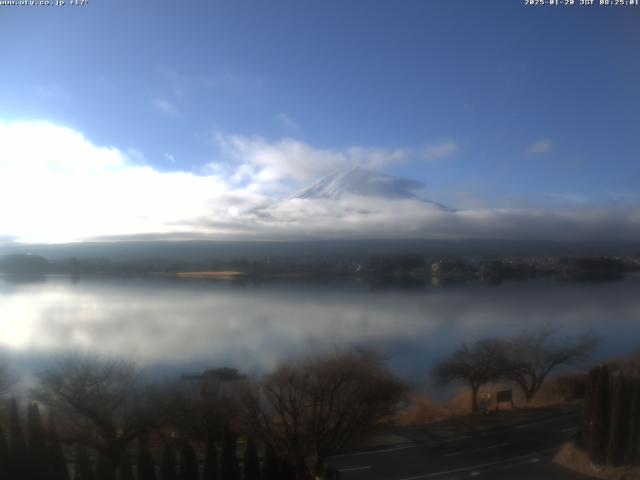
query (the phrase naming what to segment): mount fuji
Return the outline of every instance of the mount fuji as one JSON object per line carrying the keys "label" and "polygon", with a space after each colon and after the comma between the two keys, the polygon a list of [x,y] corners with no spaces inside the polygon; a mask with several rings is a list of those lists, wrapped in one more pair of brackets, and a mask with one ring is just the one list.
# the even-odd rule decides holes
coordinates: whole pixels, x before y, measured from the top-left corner
{"label": "mount fuji", "polygon": [[387,199],[391,200],[406,199],[416,200],[433,205],[439,208],[449,210],[445,206],[422,198],[413,192],[423,187],[421,182],[413,180],[405,179],[366,169],[357,166],[352,168],[335,172],[321,179],[293,196],[294,199],[340,199],[349,195]]}

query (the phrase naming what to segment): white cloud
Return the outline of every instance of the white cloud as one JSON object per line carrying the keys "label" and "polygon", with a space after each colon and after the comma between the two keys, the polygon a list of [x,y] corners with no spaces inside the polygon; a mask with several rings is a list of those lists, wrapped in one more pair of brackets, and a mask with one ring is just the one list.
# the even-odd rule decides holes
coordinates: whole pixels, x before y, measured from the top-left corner
{"label": "white cloud", "polygon": [[306,238],[512,238],[535,239],[640,239],[640,211],[637,202],[619,207],[600,208],[579,204],[543,209],[480,209],[447,211],[414,199],[389,199],[355,196],[322,200],[286,198],[292,186],[302,184],[338,169],[357,164],[373,168],[404,160],[408,154],[403,150],[385,150],[355,147],[338,150],[322,150],[289,138],[275,143],[258,138],[218,135],[217,141],[235,162],[212,163],[207,174],[198,175],[181,171],[163,172],[139,163],[127,153],[113,147],[97,146],[75,130],[43,122],[0,123],[0,238],[31,242],[67,242],[103,237],[118,238],[153,235],[159,238],[295,239]]}
{"label": "white cloud", "polygon": [[273,191],[273,187],[285,188],[292,183],[303,184],[342,169],[357,165],[376,170],[390,164],[405,161],[409,155],[409,151],[402,149],[389,150],[360,147],[350,147],[339,150],[319,149],[300,141],[288,138],[275,142],[269,142],[260,137],[216,134],[214,140],[223,153],[239,164],[235,181],[250,184],[255,191]]}
{"label": "white cloud", "polygon": [[17,122],[8,124],[0,123],[0,177],[2,184],[0,191],[0,235],[16,237],[20,240],[52,242],[78,240],[98,235],[133,234],[149,231],[169,232],[180,229],[180,223],[187,219],[210,214],[208,203],[213,196],[221,196],[228,188],[217,176],[198,176],[183,172],[161,173],[148,166],[137,165],[131,158],[116,148],[95,146],[79,133],[70,129],[43,122]]}
{"label": "white cloud", "polygon": [[285,113],[278,113],[275,117],[276,120],[283,126],[288,129],[293,130],[299,130],[300,128],[299,124],[288,115]]}
{"label": "white cloud", "polygon": [[426,146],[421,153],[422,159],[428,162],[440,160],[449,156],[453,154],[458,151],[459,147],[455,141],[451,140],[444,140],[437,143],[431,144]]}
{"label": "white cloud", "polygon": [[336,200],[325,199],[321,200],[289,199],[269,205],[257,211],[252,219],[255,233],[273,238],[410,238],[451,239],[469,238],[540,240],[627,240],[640,238],[640,209],[612,211],[605,209],[578,209],[574,208],[557,211],[545,209],[485,209],[452,211],[444,210],[418,200],[404,199],[391,200],[387,199],[351,196]]}
{"label": "white cloud", "polygon": [[549,139],[542,139],[531,145],[527,149],[527,154],[534,156],[539,155],[543,155],[551,151],[553,147],[553,142]]}
{"label": "white cloud", "polygon": [[168,100],[164,98],[154,98],[152,101],[152,106],[159,112],[163,114],[168,116],[179,117],[181,116],[181,112],[175,104]]}

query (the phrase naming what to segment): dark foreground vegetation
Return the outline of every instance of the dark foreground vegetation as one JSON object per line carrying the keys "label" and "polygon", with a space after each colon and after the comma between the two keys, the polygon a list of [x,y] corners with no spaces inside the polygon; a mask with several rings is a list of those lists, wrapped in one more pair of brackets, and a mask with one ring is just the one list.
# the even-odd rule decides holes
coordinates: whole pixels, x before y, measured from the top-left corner
{"label": "dark foreground vegetation", "polygon": [[[75,355],[61,358],[39,374],[37,383],[23,400],[9,399],[0,413],[0,478],[32,480],[150,480],[249,480],[339,478],[339,473],[325,466],[328,458],[358,445],[371,431],[392,423],[407,401],[408,388],[386,368],[384,357],[373,351],[348,349],[286,361],[259,381],[253,381],[232,368],[213,369],[173,381],[151,382],[134,364]],[[496,380],[518,386],[526,402],[533,400],[553,370],[564,365],[574,365],[587,359],[598,341],[592,336],[561,340],[552,330],[541,330],[504,339],[487,339],[460,347],[434,369],[440,383],[461,382],[470,388],[472,413],[479,413],[478,388]],[[622,419],[640,415],[640,388],[636,370],[610,373],[610,367],[599,367],[590,373],[583,436],[597,461],[638,461],[631,452],[637,452],[639,429],[629,427]],[[7,367],[0,367],[0,393],[10,393],[12,380]]]}
{"label": "dark foreground vegetation", "polygon": [[605,364],[590,370],[581,428],[581,436],[583,445],[593,463],[601,465],[619,466],[624,465],[640,465],[640,371],[637,364]]}
{"label": "dark foreground vegetation", "polygon": [[[342,351],[284,363],[260,382],[251,382],[230,368],[207,371],[194,383],[191,378],[163,385],[146,383],[138,370],[129,363],[104,361],[76,356],[63,359],[42,374],[26,405],[12,400],[0,423],[0,478],[35,480],[91,479],[102,480],[195,479],[249,480],[330,478],[338,474],[324,465],[325,458],[342,450],[395,412],[403,400],[406,387],[385,369],[381,357],[366,351]],[[42,422],[42,409],[47,411],[48,422]]]}

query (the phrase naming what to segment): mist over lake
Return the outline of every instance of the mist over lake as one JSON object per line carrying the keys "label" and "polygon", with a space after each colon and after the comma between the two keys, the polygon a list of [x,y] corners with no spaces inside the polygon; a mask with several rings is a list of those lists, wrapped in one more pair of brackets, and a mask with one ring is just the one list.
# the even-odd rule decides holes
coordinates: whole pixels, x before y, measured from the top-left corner
{"label": "mist over lake", "polygon": [[560,336],[574,336],[590,332],[603,336],[597,359],[626,354],[640,347],[640,277],[634,276],[615,282],[561,282],[546,280],[505,283],[497,286],[469,283],[442,287],[422,286],[414,288],[375,288],[362,281],[315,282],[276,281],[259,284],[222,281],[176,280],[156,278],[114,278],[50,276],[32,282],[18,283],[7,278],[0,279],[0,347],[16,369],[27,372],[45,366],[55,355],[67,352],[84,351],[108,357],[132,359],[158,373],[169,375],[219,366],[233,366],[254,375],[269,371],[280,361],[302,353],[342,346],[372,346],[388,354],[392,369],[417,386],[425,381],[432,363],[448,354],[462,341],[472,341],[489,336],[505,336],[541,327],[557,327]]}

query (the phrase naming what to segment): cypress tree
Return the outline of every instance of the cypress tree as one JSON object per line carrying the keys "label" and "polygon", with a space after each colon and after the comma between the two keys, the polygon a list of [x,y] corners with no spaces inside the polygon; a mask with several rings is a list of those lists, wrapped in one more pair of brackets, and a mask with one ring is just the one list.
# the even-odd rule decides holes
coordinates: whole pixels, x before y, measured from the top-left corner
{"label": "cypress tree", "polygon": [[74,480],[95,480],[95,476],[91,464],[89,457],[85,448],[81,445],[77,445],[76,447],[74,465]]}
{"label": "cypress tree", "polygon": [[119,464],[118,469],[117,480],[135,480],[135,477],[133,473],[132,464],[128,452],[124,451]]}
{"label": "cypress tree", "polygon": [[15,479],[24,478],[28,478],[30,473],[27,455],[27,448],[18,407],[17,401],[13,398],[10,405],[10,417],[9,421],[10,435],[9,462],[8,468],[9,472],[9,478]]}
{"label": "cypress tree", "polygon": [[326,480],[339,480],[340,478],[340,474],[338,470],[334,467],[330,466],[325,466],[323,471],[323,475],[322,478]]}
{"label": "cypress tree", "polygon": [[181,449],[180,458],[180,480],[199,480],[198,464],[198,460],[194,449],[190,442],[184,441]]}
{"label": "cypress tree", "polygon": [[249,439],[245,450],[243,462],[244,464],[244,473],[243,480],[259,480],[260,476],[259,460],[258,456],[257,449],[253,440]]}
{"label": "cypress tree", "polygon": [[[279,480],[295,480],[299,477],[296,474],[296,469],[293,464],[284,458],[279,458]],[[305,472],[300,472],[300,478],[304,478]]]}
{"label": "cypress tree", "polygon": [[50,472],[48,477],[52,480],[70,480],[66,458],[61,444],[54,416],[50,410],[49,414],[48,421],[47,447],[48,453]]}
{"label": "cypress tree", "polygon": [[272,447],[267,445],[265,450],[265,454],[262,469],[262,480],[279,480],[279,469],[278,460]]}
{"label": "cypress tree", "polygon": [[9,461],[9,446],[6,440],[5,434],[0,424],[0,479],[10,478],[8,469]]}
{"label": "cypress tree", "polygon": [[45,479],[50,472],[51,465],[47,450],[46,437],[42,422],[41,416],[37,404],[32,403],[28,405],[27,416],[28,452],[31,466],[31,475],[34,480],[40,480]]}
{"label": "cypress tree", "polygon": [[162,456],[160,468],[160,480],[178,480],[178,476],[175,457],[172,446],[168,442],[165,446]]}
{"label": "cypress tree", "polygon": [[632,381],[629,421],[629,432],[627,444],[627,449],[625,453],[625,464],[635,464],[638,462],[639,458],[638,454],[640,449],[640,378],[636,378]]}
{"label": "cypress tree", "polygon": [[599,464],[603,464],[606,458],[609,428],[609,369],[605,363],[600,369],[593,400],[591,428],[591,440],[589,443],[589,455],[592,461]]}
{"label": "cypress tree", "polygon": [[221,463],[221,476],[223,480],[240,480],[240,471],[236,451],[236,441],[235,437],[228,426],[224,426],[223,445]]}
{"label": "cypress tree", "polygon": [[594,399],[600,367],[596,367],[590,370],[588,377],[582,414],[581,432],[583,444],[588,451],[591,438],[591,426],[593,411],[593,405]]}
{"label": "cypress tree", "polygon": [[621,444],[622,436],[623,422],[628,420],[623,417],[624,413],[625,389],[625,384],[623,374],[619,374],[614,377],[613,384],[613,396],[611,408],[609,434],[606,459],[607,464],[616,466],[620,464],[620,451],[625,447]]}
{"label": "cypress tree", "polygon": [[116,471],[110,459],[106,458],[104,455],[100,454],[98,458],[97,466],[96,471],[96,476],[97,480],[116,480]]}
{"label": "cypress tree", "polygon": [[622,394],[622,400],[620,417],[620,422],[618,432],[618,446],[616,456],[616,461],[621,465],[625,464],[626,457],[629,441],[629,435],[631,428],[630,422],[631,418],[632,399],[633,391],[633,385],[627,377],[623,377]]}
{"label": "cypress tree", "polygon": [[138,477],[137,480],[156,480],[156,477],[154,463],[151,453],[150,453],[147,445],[146,440],[142,439],[139,445],[139,450],[137,466]]}
{"label": "cypress tree", "polygon": [[216,446],[214,440],[213,433],[210,431],[208,432],[205,447],[205,456],[204,465],[203,480],[218,480],[219,477],[218,472],[219,467],[218,464],[218,456]]}

